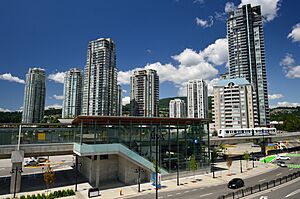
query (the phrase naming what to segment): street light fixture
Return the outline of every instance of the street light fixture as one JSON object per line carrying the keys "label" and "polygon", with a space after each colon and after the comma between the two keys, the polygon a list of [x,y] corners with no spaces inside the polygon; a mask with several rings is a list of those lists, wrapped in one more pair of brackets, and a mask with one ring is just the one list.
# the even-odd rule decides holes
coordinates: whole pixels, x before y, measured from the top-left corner
{"label": "street light fixture", "polygon": [[14,196],[13,196],[15,199],[16,193],[17,180],[18,172],[20,173],[24,172],[21,170],[23,169],[18,167],[18,165],[16,168],[12,168],[12,171],[10,172],[11,174],[15,173],[15,177],[14,180],[15,178],[14,185]]}

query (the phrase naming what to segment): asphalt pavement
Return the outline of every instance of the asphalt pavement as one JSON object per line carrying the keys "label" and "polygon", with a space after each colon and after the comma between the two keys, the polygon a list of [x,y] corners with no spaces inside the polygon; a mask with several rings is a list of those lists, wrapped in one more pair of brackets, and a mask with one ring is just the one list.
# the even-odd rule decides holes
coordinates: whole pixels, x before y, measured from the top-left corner
{"label": "asphalt pavement", "polygon": [[281,199],[285,198],[290,199],[299,199],[300,197],[300,177],[289,182],[283,184],[277,187],[272,188],[267,190],[253,195],[254,196],[246,197],[246,199]]}
{"label": "asphalt pavement", "polygon": [[[200,187],[191,189],[177,190],[173,191],[159,192],[159,197],[160,199],[165,198],[180,199],[185,198],[193,199],[192,198],[214,199],[220,196],[236,190],[232,190],[228,188],[227,187],[227,182],[225,183],[220,185],[207,187]],[[276,169],[269,172],[252,177],[244,179],[245,183],[245,187],[249,187],[252,186],[266,182],[268,182],[277,178],[285,176],[296,171],[298,169],[286,168],[282,168],[280,167]],[[136,198],[151,199],[155,198],[155,193],[149,193],[149,194],[141,196],[135,197],[130,197],[132,198]],[[291,159],[289,163],[299,164],[300,162],[300,157],[291,157]],[[277,197],[274,197],[271,199],[275,198],[279,198]],[[298,185],[298,189],[299,187],[300,185]],[[234,177],[238,177],[238,174],[237,176]],[[299,196],[298,199],[300,198]]]}

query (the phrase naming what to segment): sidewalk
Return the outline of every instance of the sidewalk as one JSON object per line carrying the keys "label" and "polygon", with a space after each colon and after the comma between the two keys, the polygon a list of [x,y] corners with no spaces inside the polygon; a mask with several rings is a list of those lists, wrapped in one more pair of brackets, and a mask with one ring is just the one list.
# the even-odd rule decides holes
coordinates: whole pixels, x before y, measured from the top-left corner
{"label": "sidewalk", "polygon": [[[239,177],[244,179],[264,173],[272,170],[278,167],[274,165],[266,163],[267,164],[256,161],[255,164],[256,168],[252,169],[252,162],[249,161],[249,170],[246,169],[246,161],[243,161],[243,173],[240,173],[240,161],[233,161],[230,171],[231,175],[228,176],[229,172],[226,165],[226,162],[218,163],[217,167],[227,169],[215,172],[216,178],[212,178],[212,173],[202,175],[198,175],[189,177],[180,178],[180,186],[177,186],[177,182],[176,179],[161,181],[162,189],[158,191],[160,192],[176,190],[181,190],[195,188],[203,187],[203,188],[222,184],[227,182],[231,179],[235,177]],[[134,185],[104,190],[100,190],[101,196],[95,198],[103,198],[107,199],[120,198],[129,198],[135,196],[140,196],[151,193],[155,193],[155,190],[151,182],[147,183],[141,184],[141,193],[138,192],[138,185]],[[78,184],[78,192],[76,192],[76,196],[68,197],[71,198],[78,198],[87,199],[88,195],[87,190],[92,187],[87,183]],[[25,195],[35,194],[40,193],[45,193],[45,190],[40,190],[42,191],[29,192],[18,194],[18,196]],[[70,186],[62,187],[51,189],[52,192],[56,190],[70,189],[74,189],[74,185]],[[13,197],[10,193],[9,195],[0,196],[0,199],[9,197]],[[122,195],[119,194],[122,189]]]}

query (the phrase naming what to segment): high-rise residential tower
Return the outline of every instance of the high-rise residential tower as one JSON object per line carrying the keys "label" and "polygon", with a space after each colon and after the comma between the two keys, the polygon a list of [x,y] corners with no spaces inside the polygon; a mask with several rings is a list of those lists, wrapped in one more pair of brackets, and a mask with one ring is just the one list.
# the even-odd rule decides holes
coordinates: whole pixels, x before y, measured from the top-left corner
{"label": "high-rise residential tower", "polygon": [[96,40],[89,42],[87,54],[87,61],[84,72],[83,98],[82,109],[82,115],[87,115],[112,116],[117,115],[117,78],[116,57],[116,53],[115,44],[112,39],[108,38],[101,38]]}
{"label": "high-rise residential tower", "polygon": [[22,123],[38,123],[42,120],[44,115],[45,101],[46,90],[45,75],[45,71],[44,69],[36,68],[30,68],[26,76],[26,80],[24,96],[23,110],[22,117]]}
{"label": "high-rise residential tower", "polygon": [[257,111],[255,106],[252,105],[255,103],[255,99],[253,97],[253,88],[251,84],[244,78],[237,78],[235,79],[222,79],[214,86],[213,91],[213,104],[212,102],[213,110],[213,116],[215,125],[215,129],[228,128],[254,128],[257,124]]}
{"label": "high-rise residential tower", "polygon": [[62,114],[62,118],[73,118],[79,115],[80,115],[81,111],[82,95],[82,73],[79,69],[73,68],[66,72],[64,80],[64,93]]}
{"label": "high-rise residential tower", "polygon": [[150,117],[157,117],[159,112],[159,76],[158,76],[156,71],[151,69],[146,69],[148,70],[141,70],[135,71],[131,77],[131,115],[135,116]]}
{"label": "high-rise residential tower", "polygon": [[188,117],[191,118],[208,118],[208,94],[207,83],[203,80],[191,80],[188,82],[187,89],[187,99],[188,113]]}
{"label": "high-rise residential tower", "polygon": [[178,99],[172,99],[174,100],[170,100],[169,105],[169,117],[172,118],[185,118],[186,116],[186,104],[184,100]]}
{"label": "high-rise residential tower", "polygon": [[118,116],[122,116],[122,89],[121,85],[118,85],[117,90],[117,111],[116,115]]}
{"label": "high-rise residential tower", "polygon": [[258,113],[258,122],[259,126],[265,126],[269,125],[269,110],[268,97],[266,73],[265,54],[263,24],[261,10],[261,6],[255,6],[253,7],[249,4],[241,7],[229,13],[229,17],[227,21],[227,31],[229,55],[229,78],[244,78],[252,84],[255,97],[256,95],[256,104],[253,105],[257,107]]}

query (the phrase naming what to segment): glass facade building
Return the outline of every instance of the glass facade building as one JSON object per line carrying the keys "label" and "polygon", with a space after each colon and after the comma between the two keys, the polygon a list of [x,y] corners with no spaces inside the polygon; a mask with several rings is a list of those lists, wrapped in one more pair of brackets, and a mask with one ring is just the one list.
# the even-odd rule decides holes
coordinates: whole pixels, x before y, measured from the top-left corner
{"label": "glass facade building", "polygon": [[22,116],[22,123],[39,123],[43,119],[44,113],[45,102],[46,90],[46,83],[45,70],[40,68],[30,68],[26,76],[26,81],[24,95],[23,111]]}
{"label": "glass facade building", "polygon": [[119,143],[143,157],[152,162],[156,160],[156,152],[159,158],[158,162],[161,168],[169,173],[176,172],[178,167],[180,171],[186,171],[190,170],[189,160],[192,155],[195,155],[198,165],[198,169],[206,168],[209,167],[210,160],[209,151],[209,131],[208,125],[209,121],[204,119],[188,118],[157,118],[135,117],[114,117],[80,116],[73,121],[76,135],[75,142],[82,144],[94,145],[99,144],[110,144]]}
{"label": "glass facade building", "polygon": [[79,69],[73,68],[66,72],[64,80],[64,96],[63,101],[62,118],[74,118],[79,115],[80,115],[81,111],[82,95],[82,73]]}
{"label": "glass facade building", "polygon": [[270,118],[269,113],[268,93],[267,86],[266,64],[265,57],[263,22],[260,6],[253,6],[247,4],[229,13],[229,16],[227,20],[227,34],[228,40],[229,62],[229,78],[244,78],[252,84],[255,98],[257,102],[253,105],[257,107],[258,114],[258,126],[268,126]]}
{"label": "glass facade building", "polygon": [[101,38],[89,42],[87,54],[87,60],[86,65],[84,71],[83,89],[82,106],[82,115],[102,115],[106,116],[108,115],[113,116],[117,115],[117,79],[116,56],[116,49],[115,44],[113,40],[109,38]]}

